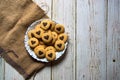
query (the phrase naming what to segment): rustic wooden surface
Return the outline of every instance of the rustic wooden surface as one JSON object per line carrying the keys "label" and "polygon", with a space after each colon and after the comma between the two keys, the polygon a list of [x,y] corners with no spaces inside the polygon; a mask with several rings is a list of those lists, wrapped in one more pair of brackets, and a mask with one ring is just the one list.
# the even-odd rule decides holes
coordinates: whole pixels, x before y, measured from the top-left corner
{"label": "rustic wooden surface", "polygon": [[[120,80],[120,0],[34,0],[40,7],[41,3],[42,2],[46,2],[49,6],[49,10],[48,15],[51,19],[56,21],[65,25],[66,32],[69,34],[69,44],[68,49],[65,56],[61,61],[58,65],[58,63],[54,64],[54,62],[51,66],[47,66],[43,69],[36,75],[35,80]],[[0,59],[0,80],[24,80],[22,76],[13,68],[8,64],[1,58]],[[32,78],[29,80],[32,80],[33,76]]]}

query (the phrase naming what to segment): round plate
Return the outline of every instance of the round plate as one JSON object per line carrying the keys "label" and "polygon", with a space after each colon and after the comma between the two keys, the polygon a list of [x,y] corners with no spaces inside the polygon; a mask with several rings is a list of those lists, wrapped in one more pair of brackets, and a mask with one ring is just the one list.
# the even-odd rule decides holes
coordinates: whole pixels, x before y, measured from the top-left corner
{"label": "round plate", "polygon": [[[38,58],[35,54],[34,52],[30,47],[28,43],[28,41],[29,39],[27,34],[29,30],[34,29],[35,26],[40,23],[43,19],[39,19],[41,20],[38,20],[32,23],[28,28],[25,34],[24,42],[26,50],[28,51],[29,55],[38,61],[45,62],[50,62],[45,58]],[[56,59],[54,60],[56,60],[62,56],[64,54],[68,44],[68,42],[66,42],[65,45],[65,47],[63,51],[57,52],[56,53]]]}

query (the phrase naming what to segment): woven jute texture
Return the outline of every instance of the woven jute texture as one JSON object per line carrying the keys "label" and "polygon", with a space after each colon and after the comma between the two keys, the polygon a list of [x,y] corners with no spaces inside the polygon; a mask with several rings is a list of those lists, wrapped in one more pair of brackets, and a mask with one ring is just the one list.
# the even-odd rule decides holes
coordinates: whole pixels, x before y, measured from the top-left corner
{"label": "woven jute texture", "polygon": [[33,75],[36,71],[41,69],[41,68],[45,66],[45,64],[43,63],[41,63],[33,59],[27,52],[24,46],[24,39],[25,33],[29,25],[35,21],[44,17],[48,17],[45,15],[44,16],[44,11],[39,7],[31,0],[0,0],[0,55],[4,58],[6,62],[12,66],[26,79]]}

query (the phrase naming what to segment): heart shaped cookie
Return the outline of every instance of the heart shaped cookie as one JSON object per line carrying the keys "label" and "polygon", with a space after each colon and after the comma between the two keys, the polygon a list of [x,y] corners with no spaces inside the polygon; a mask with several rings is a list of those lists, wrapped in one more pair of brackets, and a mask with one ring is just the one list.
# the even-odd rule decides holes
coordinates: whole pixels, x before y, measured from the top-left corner
{"label": "heart shaped cookie", "polygon": [[34,36],[34,34],[35,30],[33,30],[35,29],[31,30],[28,32],[28,36],[29,38],[33,38]]}
{"label": "heart shaped cookie", "polygon": [[54,50],[50,50],[46,52],[46,57],[48,61],[52,61],[55,60],[56,56],[56,54]]}
{"label": "heart shaped cookie", "polygon": [[37,46],[38,45],[39,45],[38,39],[34,38],[30,38],[28,42],[29,45],[31,45],[29,46],[33,48]]}
{"label": "heart shaped cookie", "polygon": [[41,38],[43,33],[44,33],[44,30],[40,29],[35,29],[34,34],[35,37],[37,38]]}
{"label": "heart shaped cookie", "polygon": [[55,32],[59,34],[62,33],[64,33],[64,26],[60,24],[56,24],[55,28],[54,29]]}
{"label": "heart shaped cookie", "polygon": [[46,19],[42,21],[41,22],[41,28],[45,30],[48,30],[50,26],[50,21]]}
{"label": "heart shaped cookie", "polygon": [[42,39],[44,43],[48,43],[51,42],[52,38],[52,35],[48,32],[44,33],[43,32]]}
{"label": "heart shaped cookie", "polygon": [[64,41],[64,44],[66,42],[68,38],[67,34],[63,33],[58,36],[58,40],[60,40]]}
{"label": "heart shaped cookie", "polygon": [[41,47],[38,47],[38,48],[34,50],[36,55],[38,56],[36,57],[43,58],[45,57],[45,49]]}
{"label": "heart shaped cookie", "polygon": [[63,41],[62,40],[58,40],[54,43],[56,44],[54,45],[57,51],[62,51],[65,47],[65,45]]}

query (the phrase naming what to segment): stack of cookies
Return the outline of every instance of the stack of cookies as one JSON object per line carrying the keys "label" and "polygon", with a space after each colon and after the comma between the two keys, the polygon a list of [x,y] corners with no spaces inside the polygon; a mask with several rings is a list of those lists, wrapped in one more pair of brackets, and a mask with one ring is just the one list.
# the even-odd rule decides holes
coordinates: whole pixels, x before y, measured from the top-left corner
{"label": "stack of cookies", "polygon": [[60,52],[60,51],[64,50],[66,41],[67,41],[68,37],[68,36],[65,32],[64,34],[65,30],[64,26],[53,21],[48,19],[43,19],[40,23],[36,25],[34,29],[28,31],[28,36],[29,38],[28,43],[31,48],[34,52],[38,58],[45,58],[49,61],[52,61],[56,59],[56,52]]}

